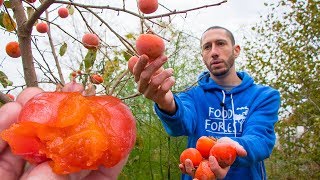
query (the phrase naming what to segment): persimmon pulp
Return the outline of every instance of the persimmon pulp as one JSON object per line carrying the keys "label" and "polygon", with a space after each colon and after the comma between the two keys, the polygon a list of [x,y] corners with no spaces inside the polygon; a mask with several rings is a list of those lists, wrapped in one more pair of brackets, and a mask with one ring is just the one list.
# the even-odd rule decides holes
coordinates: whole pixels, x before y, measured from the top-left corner
{"label": "persimmon pulp", "polygon": [[58,174],[67,174],[86,169],[92,170],[96,169],[101,165],[108,167],[112,167],[129,154],[134,145],[136,137],[136,125],[135,120],[129,108],[118,98],[111,96],[92,96],[84,97],[80,93],[72,92],[44,92],[36,96],[28,101],[23,108],[19,116],[18,122],[2,132],[1,136],[10,146],[13,153],[21,156],[31,163],[36,164],[48,161],[54,172]]}

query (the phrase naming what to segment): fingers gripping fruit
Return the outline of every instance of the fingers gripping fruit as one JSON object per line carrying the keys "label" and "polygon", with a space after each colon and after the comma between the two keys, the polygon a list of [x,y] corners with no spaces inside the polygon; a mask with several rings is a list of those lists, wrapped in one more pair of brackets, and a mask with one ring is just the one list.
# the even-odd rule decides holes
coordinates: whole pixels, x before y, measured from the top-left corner
{"label": "fingers gripping fruit", "polygon": [[209,165],[209,161],[205,159],[206,160],[201,161],[199,166],[196,170],[194,179],[195,178],[199,180],[215,180],[216,178],[215,174],[212,171]]}
{"label": "fingers gripping fruit", "polygon": [[83,169],[96,169],[101,165],[108,167],[112,167],[129,154],[134,145],[136,136],[135,120],[130,110],[120,99],[110,96],[92,96],[84,97],[78,92],[44,92],[27,101],[19,116],[18,123],[12,125],[9,129],[5,130],[1,133],[1,137],[9,144],[13,153],[21,156],[25,159],[32,163],[40,163],[48,160],[54,172],[58,174],[66,174],[79,171]]}
{"label": "fingers gripping fruit", "polygon": [[128,61],[128,68],[131,73],[133,73],[133,70],[135,65],[139,59],[137,56],[132,56]]}
{"label": "fingers gripping fruit", "polygon": [[203,158],[201,155],[201,154],[197,149],[193,148],[188,148],[186,149],[181,153],[180,158],[180,163],[184,164],[186,159],[190,159],[192,162],[193,166],[197,167],[197,165],[198,167]]}
{"label": "fingers gripping fruit", "polygon": [[220,166],[223,168],[228,167],[226,166],[231,166],[235,160],[237,155],[236,149],[231,144],[227,143],[217,143],[212,147],[210,151],[210,155],[213,155],[217,160]]}
{"label": "fingers gripping fruit", "polygon": [[152,61],[160,56],[164,53],[165,49],[165,45],[163,39],[156,35],[151,33],[146,33],[148,34],[142,34],[137,38],[136,43],[136,48],[139,55],[143,55],[143,54],[147,55],[150,59],[149,61]]}

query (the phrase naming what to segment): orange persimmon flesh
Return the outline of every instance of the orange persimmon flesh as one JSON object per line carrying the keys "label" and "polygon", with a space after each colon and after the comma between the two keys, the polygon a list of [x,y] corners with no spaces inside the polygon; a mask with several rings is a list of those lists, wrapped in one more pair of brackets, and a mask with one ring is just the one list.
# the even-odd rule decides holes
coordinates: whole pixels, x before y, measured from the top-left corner
{"label": "orange persimmon flesh", "polygon": [[66,174],[86,169],[95,170],[101,165],[108,167],[112,167],[129,154],[134,145],[136,137],[135,120],[130,110],[120,99],[110,96],[94,96],[84,97],[80,93],[70,92],[46,92],[38,95],[27,102],[23,108],[19,116],[19,121],[6,130],[1,133],[2,139],[8,142],[14,154],[20,155],[31,163],[36,164],[48,161],[54,172],[58,174]]}

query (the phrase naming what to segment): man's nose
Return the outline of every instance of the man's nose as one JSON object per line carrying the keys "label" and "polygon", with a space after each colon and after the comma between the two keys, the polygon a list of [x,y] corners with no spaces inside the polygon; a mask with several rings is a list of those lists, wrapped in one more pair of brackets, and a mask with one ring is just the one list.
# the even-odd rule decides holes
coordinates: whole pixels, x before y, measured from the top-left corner
{"label": "man's nose", "polygon": [[210,54],[211,52],[211,57],[215,59],[219,57],[219,52],[215,45],[212,45],[212,48]]}

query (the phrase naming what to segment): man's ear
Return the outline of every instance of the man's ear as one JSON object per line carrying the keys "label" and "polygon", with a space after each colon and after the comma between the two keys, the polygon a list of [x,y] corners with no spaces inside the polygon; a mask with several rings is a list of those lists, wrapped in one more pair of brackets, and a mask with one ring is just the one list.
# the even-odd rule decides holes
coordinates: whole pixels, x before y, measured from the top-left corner
{"label": "man's ear", "polygon": [[234,57],[236,58],[240,55],[240,51],[241,51],[240,45],[234,45]]}

